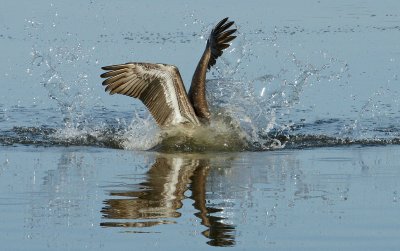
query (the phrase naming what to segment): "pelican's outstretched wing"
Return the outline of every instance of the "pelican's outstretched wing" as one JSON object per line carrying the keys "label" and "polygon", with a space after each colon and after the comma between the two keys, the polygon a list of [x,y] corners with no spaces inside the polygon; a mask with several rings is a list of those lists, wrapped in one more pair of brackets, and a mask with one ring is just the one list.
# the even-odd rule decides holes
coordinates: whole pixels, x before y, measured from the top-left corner
{"label": "pelican's outstretched wing", "polygon": [[207,70],[211,68],[215,64],[218,57],[222,55],[224,49],[228,48],[230,46],[229,42],[236,38],[236,36],[231,35],[236,32],[236,29],[228,29],[235,23],[232,21],[227,22],[229,18],[224,18],[213,28],[209,37],[207,43],[205,50],[198,64],[192,79],[192,81],[188,96],[192,104],[197,116],[204,122],[209,121],[210,117],[210,113],[207,102],[206,97],[206,74]]}
{"label": "pelican's outstretched wing", "polygon": [[190,123],[198,126],[200,123],[196,116],[192,106],[189,101],[178,69],[172,65],[143,63],[127,63],[125,64],[115,65],[102,67],[102,69],[108,71],[100,76],[107,79],[103,81],[103,85],[108,86],[104,89],[111,94],[117,93],[140,99],[148,109],[158,124],[163,127],[183,123]]}

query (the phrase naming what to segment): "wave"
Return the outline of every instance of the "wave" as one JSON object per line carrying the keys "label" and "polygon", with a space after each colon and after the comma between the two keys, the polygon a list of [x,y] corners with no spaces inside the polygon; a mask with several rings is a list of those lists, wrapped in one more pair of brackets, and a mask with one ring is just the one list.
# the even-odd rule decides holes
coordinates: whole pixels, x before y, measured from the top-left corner
{"label": "wave", "polygon": [[[400,145],[400,137],[390,138],[372,138],[356,139],[348,137],[331,136],[322,134],[280,134],[275,132],[265,135],[258,135],[264,141],[260,142],[251,142],[246,139],[244,135],[235,135],[231,132],[225,133],[221,130],[203,128],[203,130],[197,130],[195,135],[191,135],[175,131],[163,132],[159,134],[160,137],[157,143],[149,149],[150,151],[169,152],[214,152],[219,151],[223,152],[240,151],[262,151],[288,149],[299,149],[323,147],[329,147],[352,146],[356,145],[363,146],[396,145]],[[9,146],[26,145],[40,147],[58,147],[81,146],[99,147],[119,149],[135,149],[133,138],[130,134],[129,130],[111,127],[91,130],[85,130],[66,128],[62,129],[52,128],[45,126],[39,127],[14,127],[9,130],[0,131],[0,145]],[[206,133],[207,137],[203,137]]]}
{"label": "wave", "polygon": [[118,137],[112,136],[115,131],[111,129],[100,131],[86,132],[88,131],[74,130],[50,128],[46,126],[40,127],[14,127],[10,130],[0,131],[0,144],[4,146],[25,145],[42,147],[65,146],[63,147],[72,146],[92,146],[116,148],[122,148]]}

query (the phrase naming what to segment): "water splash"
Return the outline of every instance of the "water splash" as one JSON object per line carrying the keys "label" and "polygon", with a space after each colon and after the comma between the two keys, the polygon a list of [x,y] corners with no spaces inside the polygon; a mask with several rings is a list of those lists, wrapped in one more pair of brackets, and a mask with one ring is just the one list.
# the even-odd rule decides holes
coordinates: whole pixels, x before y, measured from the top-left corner
{"label": "water splash", "polygon": [[161,142],[162,140],[161,132],[160,131],[155,123],[154,119],[147,113],[147,117],[141,117],[139,112],[136,111],[133,119],[130,125],[126,129],[122,131],[121,135],[122,141],[122,146],[124,149],[135,150],[147,150],[153,147]]}
{"label": "water splash", "polygon": [[[332,58],[326,59],[326,54],[321,54],[320,59],[321,63],[317,64],[307,63],[300,59],[293,53],[274,55],[284,59],[279,59],[285,62],[284,67],[275,72],[263,72],[257,77],[246,75],[246,69],[251,67],[251,58],[255,55],[252,51],[254,44],[245,39],[238,47],[227,52],[233,54],[234,59],[230,62],[226,59],[219,63],[214,74],[217,78],[207,82],[207,95],[214,113],[227,115],[235,119],[245,134],[248,141],[262,149],[268,149],[279,147],[284,146],[279,138],[287,139],[293,130],[297,116],[295,110],[300,102],[304,90],[323,81],[329,81],[343,78],[349,69],[345,62]],[[240,66],[245,63],[250,66],[244,67]],[[276,38],[272,41],[276,45]]]}
{"label": "water splash", "polygon": [[[381,101],[387,98],[394,98],[395,93],[390,93],[390,88],[377,91],[362,109],[357,119],[332,118],[328,119],[304,120],[306,114],[313,114],[312,108],[301,108],[304,93],[325,83],[338,84],[345,83],[350,71],[349,65],[344,61],[330,56],[324,51],[313,52],[312,59],[303,57],[291,51],[284,51],[280,35],[277,31],[269,33],[258,31],[253,34],[241,34],[227,50],[210,73],[211,78],[207,82],[207,94],[213,117],[210,127],[188,132],[181,130],[160,131],[147,111],[140,105],[132,116],[105,107],[99,102],[99,97],[93,96],[89,81],[93,65],[97,68],[98,61],[93,59],[95,47],[85,49],[80,43],[73,47],[59,46],[51,46],[47,49],[34,48],[32,52],[32,69],[29,69],[29,74],[36,70],[40,70],[40,82],[56,105],[56,111],[61,118],[57,127],[48,129],[48,125],[36,127],[16,127],[0,135],[1,144],[74,145],[86,145],[141,150],[153,149],[159,151],[220,151],[265,150],[281,148],[296,148],[353,144],[388,144],[397,142],[400,129],[396,125],[398,119],[384,127],[374,126],[372,131],[370,127],[376,118],[389,120],[398,109],[398,103],[394,102],[388,104]],[[196,36],[204,40],[212,27],[197,20],[193,25],[202,25],[201,34]],[[388,105],[396,106],[391,109],[382,109]]]}
{"label": "water splash", "polygon": [[88,85],[88,73],[82,69],[82,64],[84,64],[88,54],[84,53],[81,47],[79,45],[73,48],[61,47],[50,48],[45,53],[35,50],[32,53],[32,65],[43,68],[44,71],[41,75],[41,85],[47,90],[49,98],[55,101],[60,112],[63,116],[63,123],[66,128],[80,127],[82,123],[85,123],[85,112],[88,106],[89,100],[92,98],[90,94],[94,89]]}
{"label": "water splash", "polygon": [[395,90],[391,89],[387,86],[385,87],[380,87],[378,91],[374,92],[364,104],[358,113],[357,118],[344,128],[343,133],[353,138],[360,139],[368,139],[372,138],[386,140],[400,137],[400,126],[399,128],[400,118],[399,116],[400,112],[399,93]]}

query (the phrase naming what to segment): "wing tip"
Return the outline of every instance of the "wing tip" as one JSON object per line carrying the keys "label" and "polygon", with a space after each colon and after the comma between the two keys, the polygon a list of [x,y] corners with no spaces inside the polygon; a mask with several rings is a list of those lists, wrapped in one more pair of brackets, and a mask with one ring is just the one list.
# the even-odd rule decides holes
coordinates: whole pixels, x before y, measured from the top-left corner
{"label": "wing tip", "polygon": [[112,66],[113,68],[112,64],[111,66],[105,66],[101,67],[101,69],[107,71],[112,70]]}
{"label": "wing tip", "polygon": [[105,66],[101,67],[101,69],[107,71],[118,70],[126,68],[129,68],[132,63],[123,63],[125,64],[120,64]]}
{"label": "wing tip", "polygon": [[[103,73],[99,76],[102,78],[107,78],[107,72]],[[103,84],[104,86],[104,82],[103,80]],[[102,68],[104,71],[103,67]]]}
{"label": "wing tip", "polygon": [[230,29],[233,24],[234,26],[235,22],[233,21],[229,21],[228,23],[229,17],[226,17],[219,21],[212,30],[208,40],[209,41],[209,45],[211,48],[211,58],[208,64],[208,69],[209,69],[214,65],[215,65],[217,58],[221,56],[223,54],[223,50],[229,47],[230,46],[230,42],[234,40],[237,36],[231,35],[234,34],[237,30],[237,28]]}

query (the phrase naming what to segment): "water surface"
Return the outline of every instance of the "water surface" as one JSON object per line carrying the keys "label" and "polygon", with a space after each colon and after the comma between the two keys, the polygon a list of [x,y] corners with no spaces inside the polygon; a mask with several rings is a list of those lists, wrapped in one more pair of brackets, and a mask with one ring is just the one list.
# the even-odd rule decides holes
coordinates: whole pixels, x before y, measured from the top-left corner
{"label": "water surface", "polygon": [[349,250],[374,249],[395,250],[399,243],[399,189],[398,146],[386,147],[369,147],[325,148],[302,150],[288,150],[259,153],[177,154],[142,153],[96,148],[91,149],[79,147],[61,148],[56,150],[27,147],[21,147],[16,150],[11,147],[3,148],[1,155],[2,165],[1,176],[2,244],[17,250],[69,249],[84,248],[88,250],[133,247],[151,250],[175,248],[185,246],[198,250],[215,246],[227,246],[242,249],[258,249],[271,248],[281,250],[297,248],[307,250]]}

